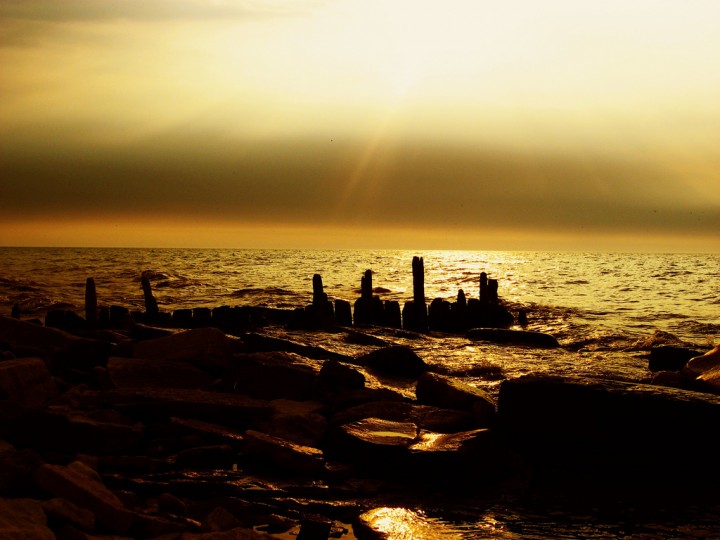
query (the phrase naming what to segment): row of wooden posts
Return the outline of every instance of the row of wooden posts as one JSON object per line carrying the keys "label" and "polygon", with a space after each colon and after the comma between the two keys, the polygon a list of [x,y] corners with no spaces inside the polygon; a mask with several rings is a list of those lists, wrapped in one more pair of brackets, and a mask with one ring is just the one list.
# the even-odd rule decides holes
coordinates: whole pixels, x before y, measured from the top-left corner
{"label": "row of wooden posts", "polygon": [[[361,279],[361,295],[352,305],[346,300],[338,299],[331,302],[325,294],[321,274],[314,274],[312,303],[305,308],[299,308],[284,317],[276,310],[272,313],[292,327],[309,329],[334,325],[345,326],[358,326],[373,325],[400,328],[420,332],[432,330],[449,331],[460,331],[475,327],[506,327],[513,324],[514,318],[501,304],[498,297],[498,282],[481,272],[479,283],[479,298],[467,300],[463,291],[459,291],[454,303],[436,297],[428,306],[426,302],[423,258],[415,256],[412,261],[413,285],[413,299],[405,303],[401,311],[400,302],[381,299],[373,293],[373,278],[371,270],[366,270]],[[170,313],[160,312],[147,272],[141,278],[145,312],[133,312],[122,306],[98,306],[94,278],[87,278],[85,292],[85,319],[71,311],[53,310],[46,315],[45,325],[63,328],[122,326],[130,318],[142,322],[166,326],[183,327],[215,326],[230,330],[262,322],[270,310],[263,311],[249,306],[183,309],[177,309]],[[19,318],[19,309],[15,305],[12,315]],[[524,314],[520,313],[521,323]]]}

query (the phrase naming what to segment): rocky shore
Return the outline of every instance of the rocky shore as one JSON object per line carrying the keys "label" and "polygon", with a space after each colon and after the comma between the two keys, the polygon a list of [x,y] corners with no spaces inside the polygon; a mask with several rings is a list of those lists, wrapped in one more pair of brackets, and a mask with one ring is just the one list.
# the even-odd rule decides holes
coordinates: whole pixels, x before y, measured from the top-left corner
{"label": "rocky shore", "polygon": [[0,537],[79,539],[107,538],[210,539],[297,538],[301,540],[396,538],[388,523],[422,531],[423,523],[411,510],[415,501],[464,496],[532,496],[548,492],[604,497],[674,497],[681,493],[703,498],[717,491],[718,472],[714,465],[720,446],[714,433],[720,421],[720,398],[717,394],[718,347],[706,354],[657,348],[649,359],[659,384],[635,384],[604,380],[528,376],[503,382],[496,397],[433,370],[411,347],[413,334],[401,329],[331,327],[337,341],[354,345],[355,355],[284,336],[282,327],[258,311],[241,332],[230,333],[216,328],[163,328],[126,320],[122,327],[66,330],[0,316]]}

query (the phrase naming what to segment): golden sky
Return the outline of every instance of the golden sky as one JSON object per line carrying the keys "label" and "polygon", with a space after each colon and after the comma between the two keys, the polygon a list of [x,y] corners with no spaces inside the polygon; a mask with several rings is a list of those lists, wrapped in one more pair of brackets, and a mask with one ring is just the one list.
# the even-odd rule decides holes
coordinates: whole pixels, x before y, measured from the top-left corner
{"label": "golden sky", "polygon": [[0,14],[0,245],[279,247],[364,247],[502,249],[720,250],[720,5],[716,0],[606,0],[592,3],[573,0],[437,0],[2,0]]}

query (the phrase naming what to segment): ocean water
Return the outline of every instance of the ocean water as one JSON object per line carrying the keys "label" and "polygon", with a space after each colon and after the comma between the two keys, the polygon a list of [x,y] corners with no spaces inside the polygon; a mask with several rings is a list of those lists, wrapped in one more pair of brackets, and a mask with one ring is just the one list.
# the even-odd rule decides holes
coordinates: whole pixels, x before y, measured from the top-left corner
{"label": "ocean water", "polygon": [[[656,344],[684,344],[706,350],[720,341],[720,254],[670,254],[448,251],[144,249],[0,248],[0,313],[9,314],[13,304],[19,304],[23,318],[42,318],[49,308],[83,311],[85,280],[95,278],[99,304],[144,309],[140,275],[147,270],[161,310],[170,311],[179,308],[249,305],[285,308],[303,307],[312,301],[312,275],[321,274],[329,298],[353,301],[359,296],[360,278],[367,269],[372,270],[375,293],[383,299],[403,302],[412,299],[412,257],[424,258],[426,297],[453,300],[461,288],[469,299],[478,297],[480,272],[498,280],[500,300],[512,311],[527,310],[530,329],[554,334],[563,346],[559,349],[534,349],[467,341],[463,336],[435,334],[407,341],[434,368],[495,393],[502,379],[530,373],[568,374],[636,381],[649,381],[647,352]],[[572,510],[544,500],[540,506],[464,500],[418,510],[429,538],[720,538],[719,504],[694,508],[669,508],[650,513],[618,505],[608,516],[587,508]],[[297,338],[353,355],[352,346],[337,342],[331,332],[307,332]],[[403,342],[404,337],[388,334],[394,342]]]}

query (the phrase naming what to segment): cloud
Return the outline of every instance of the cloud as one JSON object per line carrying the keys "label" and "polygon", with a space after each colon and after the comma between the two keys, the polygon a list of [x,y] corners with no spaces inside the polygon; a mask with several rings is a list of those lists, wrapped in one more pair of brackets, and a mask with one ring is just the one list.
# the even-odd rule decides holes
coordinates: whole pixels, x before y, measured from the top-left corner
{"label": "cloud", "polygon": [[279,139],[262,141],[207,137],[177,136],[120,147],[58,147],[52,154],[44,148],[5,148],[0,167],[0,176],[9,180],[0,190],[0,212],[15,217],[66,216],[149,215],[194,221],[234,221],[316,225],[417,227],[451,229],[497,227],[555,231],[610,231],[708,233],[720,229],[720,204],[705,201],[665,169],[620,160],[540,154],[412,143],[388,143],[363,162],[366,147],[359,140]]}

